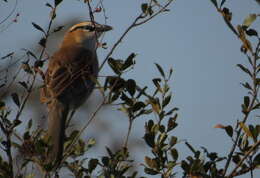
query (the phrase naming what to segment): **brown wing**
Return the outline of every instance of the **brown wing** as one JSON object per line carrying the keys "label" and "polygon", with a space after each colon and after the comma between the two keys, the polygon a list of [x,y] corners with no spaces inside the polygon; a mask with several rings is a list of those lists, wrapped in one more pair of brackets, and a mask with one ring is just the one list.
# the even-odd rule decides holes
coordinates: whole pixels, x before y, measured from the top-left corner
{"label": "brown wing", "polygon": [[96,58],[96,55],[85,49],[79,48],[75,48],[71,49],[63,48],[54,54],[49,63],[48,70],[47,68],[45,79],[45,86],[42,90],[42,96],[41,98],[42,102],[47,102],[53,98],[56,98],[62,95],[68,91],[71,93],[72,88],[78,90],[78,92],[82,92],[84,86],[85,90],[87,88],[85,80],[90,80],[91,76],[97,77],[98,66]]}

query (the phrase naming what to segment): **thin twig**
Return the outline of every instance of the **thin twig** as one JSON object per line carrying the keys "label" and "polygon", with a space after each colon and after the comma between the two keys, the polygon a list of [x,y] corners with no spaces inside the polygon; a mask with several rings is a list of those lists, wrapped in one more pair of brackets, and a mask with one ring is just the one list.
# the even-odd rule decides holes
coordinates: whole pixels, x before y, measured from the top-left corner
{"label": "thin twig", "polygon": [[17,78],[19,74],[21,71],[21,65],[18,70],[14,76],[13,76],[12,80],[5,89],[5,91],[0,95],[0,99],[4,98],[7,94],[9,91],[9,90]]}
{"label": "thin twig", "polygon": [[[24,108],[26,103],[32,92],[32,90],[34,86],[36,80],[37,74],[37,72],[33,74],[33,77],[32,82],[28,90],[27,95],[26,95],[20,108],[19,111],[18,111],[15,119],[18,119],[20,116]],[[52,16],[51,19],[49,23],[45,38],[45,43],[44,47],[43,47],[39,57],[38,59],[41,60],[46,49],[46,44],[50,34],[50,30],[53,22],[54,20],[54,19]],[[56,8],[54,8],[53,16],[55,14]]]}
{"label": "thin twig", "polygon": [[234,174],[235,176],[237,170],[243,163],[248,157],[248,155],[249,157],[251,153],[255,151],[260,144],[260,141],[259,141],[255,143],[244,156],[239,162],[233,170],[234,171],[231,171],[230,175],[227,177],[234,177]]}
{"label": "thin twig", "polygon": [[6,21],[14,12],[17,6],[18,0],[16,0],[15,3],[15,5],[7,17],[4,18],[0,23],[0,25]]}
{"label": "thin twig", "polygon": [[129,122],[127,134],[126,139],[124,145],[125,148],[127,148],[128,144],[128,142],[131,130],[132,129],[133,119],[129,117]]}
{"label": "thin twig", "polygon": [[167,3],[157,12],[153,15],[146,19],[138,23],[137,24],[138,20],[139,20],[143,18],[143,14],[142,12],[139,16],[138,15],[135,19],[131,24],[125,31],[121,36],[116,42],[111,49],[102,63],[99,68],[99,71],[101,71],[101,69],[102,69],[104,65],[117,47],[130,30],[149,21],[156,16],[163,12],[174,0],[169,0],[168,3]]}
{"label": "thin twig", "polygon": [[[91,5],[89,0],[87,0],[88,10],[89,10],[89,14],[91,21],[94,26],[94,29],[96,25],[95,22],[94,16]],[[96,29],[94,32],[95,32],[95,36],[96,42],[97,43],[96,48],[98,48],[98,37]]]}
{"label": "thin twig", "polygon": [[166,10],[166,8],[175,0],[169,0],[168,3],[166,3],[163,7],[162,5],[161,9],[154,14],[152,15],[148,18],[140,22],[135,24],[135,26],[138,26],[143,24],[149,21],[153,18]]}
{"label": "thin twig", "polygon": [[[92,115],[86,124],[82,127],[77,135],[70,144],[64,152],[65,152],[65,153],[61,162],[61,163],[66,160],[66,159],[68,155],[69,157],[69,153],[72,148],[81,135],[87,128],[94,119],[97,114],[105,103],[105,98],[102,102],[92,114]],[[66,154],[67,152],[67,155]]]}
{"label": "thin twig", "polygon": [[8,131],[6,133],[6,137],[7,141],[6,139],[7,142],[6,147],[6,151],[8,158],[9,165],[10,169],[10,177],[14,177],[13,166],[13,161],[11,147],[12,146],[11,143],[11,133],[12,132]]}

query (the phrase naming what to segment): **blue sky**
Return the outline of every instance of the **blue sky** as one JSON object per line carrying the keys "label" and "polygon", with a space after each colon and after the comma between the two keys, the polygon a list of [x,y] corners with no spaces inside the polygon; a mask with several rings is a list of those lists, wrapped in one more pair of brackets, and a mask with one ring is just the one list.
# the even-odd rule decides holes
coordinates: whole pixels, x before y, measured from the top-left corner
{"label": "blue sky", "polygon": [[[217,12],[209,0],[178,0],[170,6],[171,12],[160,15],[150,22],[130,32],[113,55],[114,58],[124,58],[133,52],[137,53],[137,64],[134,71],[128,74],[129,79],[136,77],[140,84],[152,86],[151,79],[159,74],[153,63],[160,63],[163,68],[168,69],[172,67],[175,71],[171,82],[172,92],[174,97],[172,105],[179,107],[179,126],[173,134],[192,143],[195,147],[204,146],[210,150],[226,154],[231,143],[223,130],[213,128],[215,124],[231,125],[241,118],[240,105],[246,92],[239,83],[247,79],[241,71],[237,68],[235,64],[247,62],[245,56],[240,53],[240,42],[226,26],[221,16]],[[39,31],[33,29],[31,22],[36,22],[46,29],[48,22],[48,8],[44,5],[47,1],[24,0],[19,2],[16,11],[20,13],[18,23],[12,25],[5,31],[0,33],[0,47],[2,51],[0,57],[12,51],[19,51],[23,47],[31,47],[39,37]],[[112,1],[103,1],[108,18],[107,24],[114,26],[114,30],[106,34],[104,39],[110,47],[139,13],[140,7],[140,1]],[[64,1],[60,6],[57,12],[57,19],[53,26],[63,25],[67,19],[78,19],[77,21],[88,19],[87,6],[79,1]],[[225,4],[233,10],[233,24],[241,24],[246,14],[259,12],[259,6],[252,0],[247,1],[241,0],[230,0]],[[0,2],[0,17],[4,16],[10,12],[10,7],[14,7],[12,3],[7,4]],[[107,54],[108,50],[99,49],[98,54],[101,60]],[[120,122],[114,128],[127,128],[126,122]],[[141,136],[143,127],[136,126],[134,131]],[[103,23],[104,19],[101,13],[96,16],[96,21]],[[180,146],[184,155],[190,152],[186,147]],[[50,39],[50,43],[57,47],[59,41]],[[111,71],[106,67],[101,73],[105,75]],[[56,48],[51,48],[47,50],[51,54]],[[110,117],[117,116],[116,110]],[[259,28],[258,20],[255,26]],[[91,101],[96,100],[92,96]],[[4,28],[1,24],[0,30]],[[138,122],[143,123],[144,120]]]}

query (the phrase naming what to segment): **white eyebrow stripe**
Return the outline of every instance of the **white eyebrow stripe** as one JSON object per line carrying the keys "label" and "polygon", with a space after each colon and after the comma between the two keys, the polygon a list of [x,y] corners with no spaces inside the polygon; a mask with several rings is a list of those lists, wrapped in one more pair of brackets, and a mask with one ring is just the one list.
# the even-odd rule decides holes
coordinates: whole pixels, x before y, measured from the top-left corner
{"label": "white eyebrow stripe", "polygon": [[83,27],[88,25],[92,25],[92,22],[86,21],[88,22],[83,22],[75,25],[70,28],[69,31],[72,31],[77,28],[83,26]]}
{"label": "white eyebrow stripe", "polygon": [[72,28],[71,27],[70,32],[72,32],[78,29],[85,29],[85,26],[76,26]]}

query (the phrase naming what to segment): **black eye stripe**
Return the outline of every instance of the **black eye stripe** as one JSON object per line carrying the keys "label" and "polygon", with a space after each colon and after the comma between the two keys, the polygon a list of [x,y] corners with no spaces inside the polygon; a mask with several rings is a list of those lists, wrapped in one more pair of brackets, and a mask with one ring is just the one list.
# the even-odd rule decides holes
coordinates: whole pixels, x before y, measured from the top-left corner
{"label": "black eye stripe", "polygon": [[84,29],[86,29],[90,31],[94,31],[95,29],[95,27],[91,26],[84,26]]}

